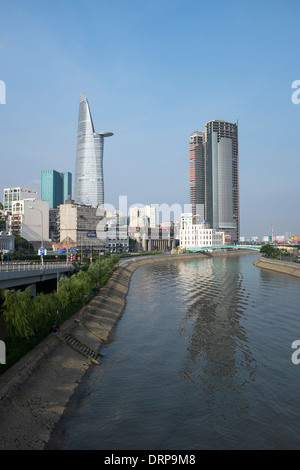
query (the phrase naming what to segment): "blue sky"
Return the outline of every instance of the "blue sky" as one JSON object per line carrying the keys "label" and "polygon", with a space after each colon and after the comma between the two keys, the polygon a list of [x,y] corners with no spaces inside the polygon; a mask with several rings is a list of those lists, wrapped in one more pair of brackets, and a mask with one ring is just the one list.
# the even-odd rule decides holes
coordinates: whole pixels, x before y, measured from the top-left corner
{"label": "blue sky", "polygon": [[0,79],[6,82],[6,105],[0,105],[0,153],[1,157],[0,192],[5,187],[19,186],[40,189],[41,169],[53,169],[75,173],[76,140],[79,99],[81,93],[87,94],[96,131],[114,131],[114,136],[105,140],[104,169],[106,202],[118,206],[118,195],[127,195],[129,205],[134,203],[189,204],[188,157],[189,134],[197,130],[203,130],[206,122],[212,119],[222,119],[239,123],[240,195],[241,235],[270,235],[273,222],[276,236],[289,232],[300,235],[299,203],[300,152],[299,140],[300,106],[292,103],[292,82],[300,79],[299,60],[300,29],[299,25],[300,1],[216,0],[212,2],[197,0],[154,0],[150,2],[131,0],[13,0],[0,2]]}

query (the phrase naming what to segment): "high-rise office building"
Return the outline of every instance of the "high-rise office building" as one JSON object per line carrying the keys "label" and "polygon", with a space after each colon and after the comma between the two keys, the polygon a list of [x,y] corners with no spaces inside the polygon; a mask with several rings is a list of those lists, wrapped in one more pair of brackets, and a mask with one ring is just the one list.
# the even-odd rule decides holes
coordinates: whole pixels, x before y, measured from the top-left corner
{"label": "high-rise office building", "polygon": [[77,142],[76,165],[74,196],[74,200],[76,204],[90,205],[95,208],[104,203],[104,190],[103,167],[103,156],[104,138],[114,135],[110,132],[95,132],[88,102],[86,95],[81,94],[80,99],[78,125]]}
{"label": "high-rise office building", "polygon": [[61,204],[65,204],[65,201],[72,198],[72,175],[68,172],[64,172],[60,173],[54,170],[42,170],[41,177],[41,195],[42,199],[49,202],[49,208],[52,209],[57,207]]}
{"label": "high-rise office building", "polygon": [[62,171],[61,176],[63,183],[63,202],[64,204],[66,200],[68,200],[72,199],[72,174],[69,172],[63,172]]}
{"label": "high-rise office building", "polygon": [[[239,241],[240,224],[239,223],[239,183],[238,154],[238,124],[219,120],[213,120],[206,123],[205,128],[205,133],[197,132],[190,135],[190,202],[192,206],[193,215],[197,214],[196,204],[202,204],[204,200],[204,217],[212,229],[225,232],[227,239],[234,241]],[[204,199],[203,198],[203,187],[204,189]]]}
{"label": "high-rise office building", "polygon": [[194,216],[199,213],[199,206],[201,205],[204,211],[205,199],[205,136],[204,132],[195,132],[190,135],[189,156],[189,169],[190,191],[190,203],[192,207],[192,212]]}
{"label": "high-rise office building", "polygon": [[207,219],[213,228],[219,231],[223,231],[230,236],[232,241],[239,241],[239,181],[238,158],[238,124],[217,120],[209,121],[205,126],[206,156],[206,200],[205,213]]}

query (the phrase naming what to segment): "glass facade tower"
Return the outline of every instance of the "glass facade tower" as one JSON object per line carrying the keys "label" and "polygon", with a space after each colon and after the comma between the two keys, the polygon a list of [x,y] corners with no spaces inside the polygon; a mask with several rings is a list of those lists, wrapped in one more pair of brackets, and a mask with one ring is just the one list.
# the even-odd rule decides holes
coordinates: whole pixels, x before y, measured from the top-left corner
{"label": "glass facade tower", "polygon": [[213,120],[206,123],[204,133],[198,132],[191,134],[190,139],[189,155],[190,163],[190,201],[193,211],[194,216],[197,212],[197,204],[204,204],[204,217],[211,228],[219,231],[223,231],[233,241],[239,241],[239,233],[240,229],[239,218],[239,183],[238,160],[238,124],[228,122],[220,120]]}
{"label": "glass facade tower", "polygon": [[78,124],[77,141],[76,166],[74,197],[75,203],[95,207],[104,204],[104,189],[103,166],[103,158],[104,138],[114,135],[110,132],[95,132],[88,102],[86,95],[81,94],[80,99]]}
{"label": "glass facade tower", "polygon": [[72,199],[72,174],[69,172],[62,172],[61,175],[63,182],[63,205],[67,199]]}
{"label": "glass facade tower", "polygon": [[70,199],[72,196],[72,175],[68,172],[64,172],[60,173],[54,170],[42,170],[41,179],[41,195],[42,199],[49,202],[49,208],[57,208],[60,204],[64,204],[66,200]]}
{"label": "glass facade tower", "polygon": [[205,124],[206,158],[206,217],[213,228],[219,231],[223,231],[230,236],[232,241],[239,241],[239,185],[238,162],[238,126],[237,124],[219,120],[213,120]]}

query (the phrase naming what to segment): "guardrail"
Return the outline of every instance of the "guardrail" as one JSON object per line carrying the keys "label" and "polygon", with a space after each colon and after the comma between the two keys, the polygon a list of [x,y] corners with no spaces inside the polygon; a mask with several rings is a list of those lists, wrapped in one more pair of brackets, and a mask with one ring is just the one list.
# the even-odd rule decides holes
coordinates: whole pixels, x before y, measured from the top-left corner
{"label": "guardrail", "polygon": [[0,264],[0,272],[10,272],[25,271],[42,270],[40,269],[47,270],[54,270],[58,268],[69,268],[73,269],[73,265],[71,263],[65,262],[52,262],[42,263],[39,262],[35,263],[4,263]]}

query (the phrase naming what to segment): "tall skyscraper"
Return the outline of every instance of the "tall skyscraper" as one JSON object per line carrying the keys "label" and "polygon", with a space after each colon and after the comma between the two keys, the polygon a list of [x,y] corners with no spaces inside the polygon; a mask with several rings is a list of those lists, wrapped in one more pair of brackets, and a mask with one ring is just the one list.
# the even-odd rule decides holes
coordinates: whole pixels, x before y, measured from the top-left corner
{"label": "tall skyscraper", "polygon": [[238,156],[238,124],[219,120],[213,120],[206,123],[205,128],[205,133],[193,133],[190,137],[190,201],[193,211],[193,215],[197,214],[196,204],[202,204],[203,200],[203,187],[204,189],[204,219],[209,223],[211,228],[220,231],[224,231],[232,241],[238,241],[240,229],[239,218],[239,179]]}
{"label": "tall skyscraper", "polygon": [[41,195],[42,199],[49,202],[49,207],[50,209],[58,207],[60,204],[64,204],[67,199],[72,198],[72,175],[68,172],[64,172],[60,173],[55,170],[42,170],[41,177]]}
{"label": "tall skyscraper", "polygon": [[104,203],[104,190],[103,167],[103,156],[104,138],[114,135],[110,132],[95,132],[93,123],[87,98],[85,94],[81,94],[80,99],[78,125],[77,142],[76,165],[74,199],[76,203],[96,207]]}
{"label": "tall skyscraper", "polygon": [[66,200],[71,199],[72,199],[72,174],[69,172],[62,172],[61,175],[63,182],[63,202],[64,204]]}
{"label": "tall skyscraper", "polygon": [[200,204],[204,211],[205,201],[205,136],[204,132],[195,132],[190,136],[189,155],[189,169],[190,191],[190,203],[192,206],[192,213],[195,217],[196,213],[198,216],[201,209],[200,208]]}

